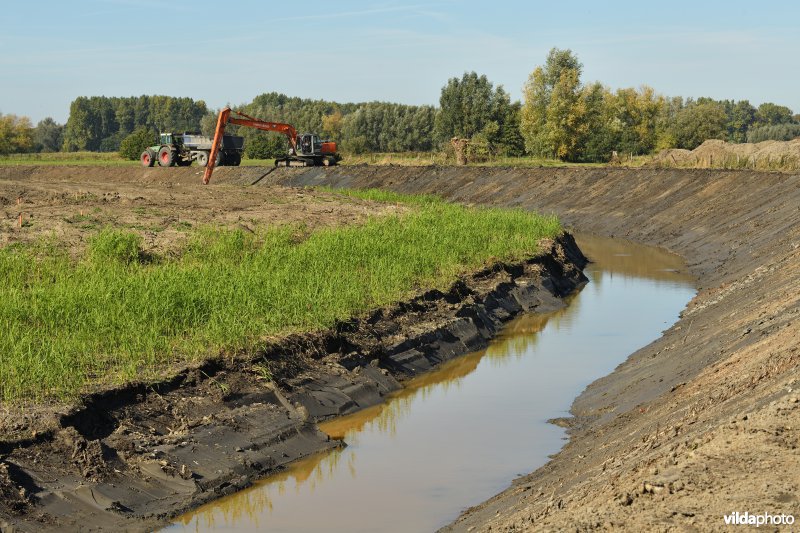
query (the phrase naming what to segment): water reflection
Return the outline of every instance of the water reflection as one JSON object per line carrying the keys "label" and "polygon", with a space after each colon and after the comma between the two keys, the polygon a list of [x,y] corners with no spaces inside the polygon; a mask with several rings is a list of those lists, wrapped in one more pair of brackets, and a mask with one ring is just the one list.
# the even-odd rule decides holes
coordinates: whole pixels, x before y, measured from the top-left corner
{"label": "water reflection", "polygon": [[654,247],[637,246],[625,240],[578,233],[574,236],[580,248],[588,258],[603,267],[598,270],[590,265],[589,269],[599,280],[605,275],[620,274],[631,277],[646,278],[654,282],[660,281],[683,284],[693,282],[693,278],[689,275],[684,262],[682,258],[663,249]]}
{"label": "water reflection", "polygon": [[390,401],[358,412],[323,423],[319,427],[333,438],[344,439],[350,445],[357,443],[360,432],[377,430],[393,435],[397,432],[397,423],[405,416],[409,414],[416,400],[426,401],[433,393],[448,393],[461,388],[464,377],[472,373],[481,361],[494,365],[501,365],[516,357],[523,357],[535,345],[538,333],[544,328],[548,321],[575,311],[568,307],[552,313],[524,315],[508,325],[486,350],[475,352],[455,359],[445,363],[436,370],[417,377],[407,382],[405,388],[390,396]]}
{"label": "water reflection", "polygon": [[477,503],[502,489],[517,475],[542,465],[562,444],[563,429],[545,423],[548,418],[565,415],[573,398],[591,381],[607,373],[637,348],[648,343],[672,322],[693,293],[684,265],[672,254],[619,241],[581,236],[578,244],[594,262],[586,271],[592,282],[563,309],[551,314],[524,316],[508,325],[487,350],[455,359],[434,372],[416,378],[384,404],[321,425],[334,438],[343,438],[349,447],[298,461],[283,473],[269,477],[250,489],[215,502],[180,518],[173,528],[190,530],[351,531],[407,531],[432,530],[455,518],[464,507]]}

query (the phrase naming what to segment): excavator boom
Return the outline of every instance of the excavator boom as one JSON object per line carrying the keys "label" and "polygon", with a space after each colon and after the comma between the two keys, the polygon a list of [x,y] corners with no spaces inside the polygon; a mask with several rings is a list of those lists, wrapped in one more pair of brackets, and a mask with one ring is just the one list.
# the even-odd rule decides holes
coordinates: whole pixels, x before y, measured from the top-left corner
{"label": "excavator boom", "polygon": [[[224,107],[219,114],[214,137],[203,179],[203,184],[208,184],[216,164],[217,158],[226,127],[228,123],[249,127],[265,131],[269,131],[281,133],[288,137],[292,153],[296,154],[297,132],[293,126],[288,124],[263,121],[249,116],[243,113],[231,110],[229,107]],[[235,117],[230,116],[235,113]]]}

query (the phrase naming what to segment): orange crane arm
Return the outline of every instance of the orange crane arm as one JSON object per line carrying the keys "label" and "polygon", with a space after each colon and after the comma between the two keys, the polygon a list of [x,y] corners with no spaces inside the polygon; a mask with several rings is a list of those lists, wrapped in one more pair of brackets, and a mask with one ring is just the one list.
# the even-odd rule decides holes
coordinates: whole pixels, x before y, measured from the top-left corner
{"label": "orange crane arm", "polygon": [[[293,153],[296,153],[296,141],[297,133],[294,127],[288,124],[263,121],[249,116],[243,113],[231,110],[229,107],[224,107],[219,114],[213,142],[204,174],[203,183],[208,185],[216,163],[216,158],[221,148],[221,144],[226,126],[229,123],[240,125],[266,131],[271,131],[281,133],[287,136]],[[244,118],[232,118],[231,113]]]}

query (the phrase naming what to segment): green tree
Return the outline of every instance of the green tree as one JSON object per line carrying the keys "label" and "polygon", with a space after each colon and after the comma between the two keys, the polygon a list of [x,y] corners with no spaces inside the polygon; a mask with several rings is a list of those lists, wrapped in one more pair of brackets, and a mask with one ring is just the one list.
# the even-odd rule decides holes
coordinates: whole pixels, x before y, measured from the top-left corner
{"label": "green tree", "polygon": [[675,148],[677,147],[677,136],[675,126],[678,115],[684,107],[684,102],[682,97],[673,97],[669,98],[665,98],[656,120],[656,143],[655,150],[661,150]]}
{"label": "green tree", "polygon": [[245,145],[245,155],[251,159],[270,159],[282,156],[286,154],[288,150],[288,140],[284,135],[275,133],[257,131],[256,135],[250,137]]}
{"label": "green tree", "polygon": [[69,117],[65,126],[63,145],[63,151],[72,151],[87,150],[91,141],[93,117],[90,111],[89,103],[89,99],[85,97],[78,97],[71,103]]}
{"label": "green tree", "polygon": [[584,113],[585,130],[580,140],[580,145],[578,149],[580,160],[589,162],[606,161],[610,160],[612,152],[619,149],[620,124],[613,114],[613,95],[600,82],[596,82],[583,88],[582,98],[584,102]]}
{"label": "green tree", "polygon": [[677,114],[674,129],[677,147],[692,150],[708,139],[724,139],[726,131],[727,117],[724,107],[718,103],[706,101],[702,103],[692,102]]}
{"label": "green tree", "polygon": [[[499,136],[510,107],[510,98],[501,86],[495,88],[485,75],[479,76],[476,72],[465,73],[461,78],[451,78],[441,90],[440,101],[440,108],[436,115],[434,128],[437,139],[442,143],[453,137],[470,138],[480,133],[487,137],[487,142],[495,142],[499,140]],[[495,126],[490,126],[491,131],[485,130],[490,123],[495,123]]]}
{"label": "green tree", "polygon": [[159,129],[163,131],[195,131],[200,129],[200,121],[208,111],[204,101],[195,101],[189,98],[179,98],[168,96],[143,96],[136,97],[78,97],[71,103],[69,116],[64,133],[63,148],[68,151],[80,150],[101,151],[116,151],[127,134],[138,128]]}
{"label": "green tree", "polygon": [[139,128],[132,133],[126,136],[121,142],[119,148],[119,153],[122,158],[133,160],[138,159],[144,150],[155,143],[155,135],[153,131],[147,128]]}
{"label": "green tree", "polygon": [[756,122],[760,125],[771,125],[791,123],[793,120],[793,113],[789,107],[777,105],[773,103],[762,103],[758,108],[756,112]]}
{"label": "green tree", "polygon": [[562,71],[561,76],[554,86],[546,113],[546,126],[548,149],[554,156],[563,160],[577,160],[579,155],[577,151],[579,140],[586,130],[586,126],[584,121],[585,109],[584,101],[581,97],[581,90],[578,70],[569,68]]}
{"label": "green tree", "polygon": [[615,114],[616,118],[619,122],[619,137],[617,150],[623,153],[642,154],[652,152],[656,145],[657,139],[657,125],[661,109],[664,104],[664,98],[655,94],[653,89],[643,85],[640,89],[627,88],[618,90],[614,98]]}
{"label": "green tree", "polygon": [[576,158],[578,141],[574,136],[583,131],[582,117],[585,107],[580,98],[582,89],[580,81],[582,66],[572,51],[553,48],[549,53],[544,66],[537,67],[531,74],[524,88],[524,102],[521,109],[520,130],[528,152],[544,157]]}
{"label": "green tree", "polygon": [[792,123],[788,124],[781,124],[757,126],[750,129],[747,135],[747,142],[754,143],[762,142],[767,140],[788,141],[800,137],[800,124]]}
{"label": "green tree", "polygon": [[498,143],[499,150],[502,155],[513,157],[523,156],[525,151],[525,143],[520,131],[520,124],[521,102],[514,102],[507,109],[500,129]]}
{"label": "green tree", "polygon": [[57,123],[50,116],[38,122],[33,131],[33,149],[37,152],[56,152],[60,150],[63,142],[63,138],[64,126]]}
{"label": "green tree", "polygon": [[737,102],[726,102],[726,112],[728,117],[726,126],[727,140],[732,142],[741,143],[746,141],[748,131],[755,121],[756,113],[756,109],[750,104],[748,100],[742,100]]}

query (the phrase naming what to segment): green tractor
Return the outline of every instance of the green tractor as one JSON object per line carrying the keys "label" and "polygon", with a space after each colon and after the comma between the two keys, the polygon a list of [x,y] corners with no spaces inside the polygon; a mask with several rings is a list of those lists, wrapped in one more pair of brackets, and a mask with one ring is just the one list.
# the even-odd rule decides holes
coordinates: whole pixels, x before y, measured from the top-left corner
{"label": "green tractor", "polygon": [[[212,143],[212,139],[198,133],[160,133],[158,143],[145,149],[140,156],[141,164],[146,167],[152,167],[157,162],[161,167],[178,166],[190,166],[194,160],[203,168],[207,165]],[[229,135],[225,135],[222,140],[222,144],[217,156],[216,166],[240,166],[244,144],[244,137]]]}

